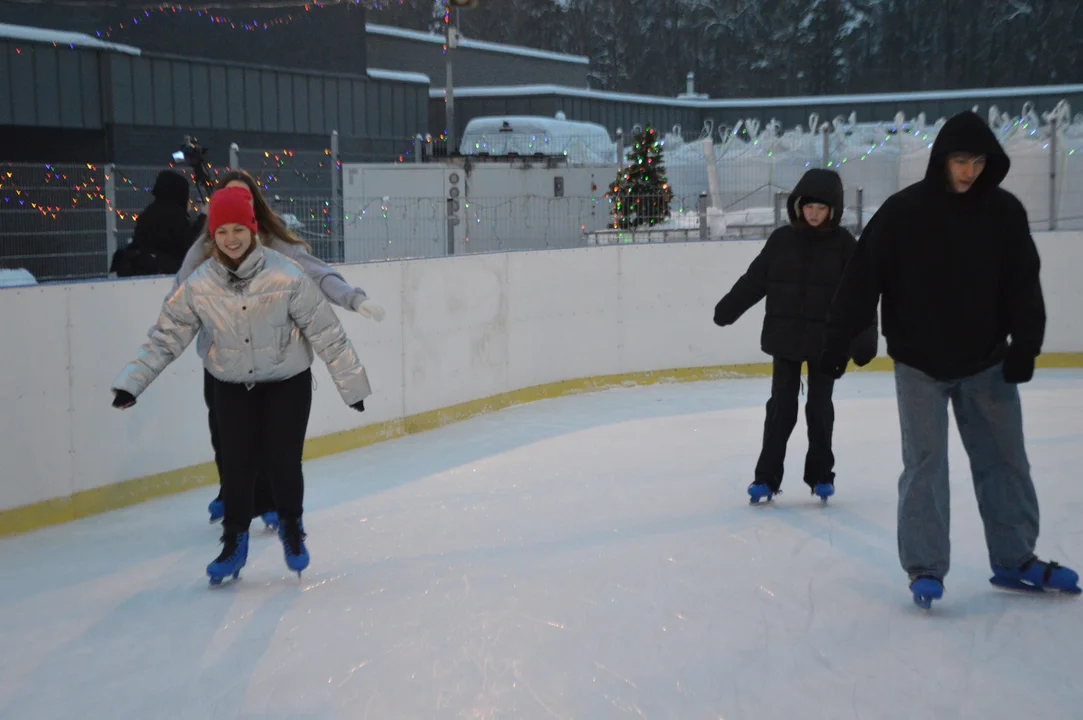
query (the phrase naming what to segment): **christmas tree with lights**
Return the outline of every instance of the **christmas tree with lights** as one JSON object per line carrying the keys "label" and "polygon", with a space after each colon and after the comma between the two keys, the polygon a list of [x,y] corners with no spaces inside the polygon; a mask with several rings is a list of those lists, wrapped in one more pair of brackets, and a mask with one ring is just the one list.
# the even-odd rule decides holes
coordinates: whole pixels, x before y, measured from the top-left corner
{"label": "christmas tree with lights", "polygon": [[632,229],[643,225],[652,226],[662,222],[670,217],[670,205],[673,195],[665,173],[662,144],[656,131],[648,124],[645,129],[635,134],[632,147],[628,153],[626,166],[619,170],[606,195],[611,202],[613,214],[613,227],[617,229]]}

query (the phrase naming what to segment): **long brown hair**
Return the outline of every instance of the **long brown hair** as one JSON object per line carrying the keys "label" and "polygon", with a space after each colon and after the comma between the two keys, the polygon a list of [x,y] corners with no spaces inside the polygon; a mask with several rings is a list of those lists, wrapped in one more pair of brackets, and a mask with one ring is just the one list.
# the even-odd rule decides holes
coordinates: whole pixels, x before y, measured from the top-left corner
{"label": "long brown hair", "polygon": [[[244,170],[236,169],[228,172],[221,176],[216,185],[216,189],[222,189],[232,181],[241,181],[247,186],[253,198],[254,212],[259,230],[259,235],[263,237],[276,237],[284,242],[291,244],[302,245],[307,251],[311,252],[311,246],[299,238],[287,228],[283,222],[272,210],[264,198],[257,182]],[[213,255],[216,248],[213,237],[208,233],[206,239],[208,255]]]}

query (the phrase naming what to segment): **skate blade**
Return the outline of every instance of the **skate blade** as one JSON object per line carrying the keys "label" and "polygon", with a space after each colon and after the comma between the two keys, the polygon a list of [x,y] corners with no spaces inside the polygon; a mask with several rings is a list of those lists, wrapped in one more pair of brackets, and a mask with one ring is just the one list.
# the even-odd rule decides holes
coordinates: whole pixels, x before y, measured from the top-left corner
{"label": "skate blade", "polygon": [[1015,593],[1035,595],[1060,595],[1077,596],[1083,593],[1083,589],[1076,587],[1064,589],[1049,587],[1038,587],[1019,581],[999,579],[995,577],[990,578],[990,583],[996,588]]}
{"label": "skate blade", "polygon": [[913,597],[914,604],[925,610],[930,610],[934,599],[938,599],[931,596],[915,595]]}
{"label": "skate blade", "polygon": [[238,570],[230,575],[218,577],[220,576],[209,576],[209,587],[214,588],[220,587],[224,584],[230,584],[239,581],[240,570]]}

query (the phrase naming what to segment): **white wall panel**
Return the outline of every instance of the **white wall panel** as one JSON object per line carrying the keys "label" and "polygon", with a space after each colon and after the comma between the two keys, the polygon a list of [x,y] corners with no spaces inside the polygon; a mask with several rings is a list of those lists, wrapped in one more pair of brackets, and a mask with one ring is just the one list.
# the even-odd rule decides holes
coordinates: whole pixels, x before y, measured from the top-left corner
{"label": "white wall panel", "polygon": [[507,275],[508,255],[502,253],[412,261],[407,261],[404,277],[406,301],[403,329],[405,353],[405,408],[408,415],[427,411],[507,391],[508,343],[508,308]]}
{"label": "white wall panel", "polygon": [[508,384],[512,389],[587,376],[611,374],[620,372],[618,346],[621,309],[619,302],[619,279],[616,270],[620,251],[616,246],[575,250],[514,253],[508,255],[508,278],[509,296],[508,337],[509,357]]}
{"label": "white wall panel", "polygon": [[[520,388],[580,377],[657,369],[761,362],[767,359],[758,346],[764,303],[753,308],[733,326],[721,330],[711,323],[714,305],[728,291],[763,246],[760,241],[594,247],[574,250],[477,255],[343,266],[340,272],[387,310],[382,324],[343,309],[336,310],[369,372],[374,392],[361,415],[344,406],[321,360],[313,364],[317,385],[309,430],[312,437],[436,409]],[[111,409],[110,383],[143,343],[172,281],[167,278],[0,289],[0,400],[4,408],[0,428],[0,453],[5,467],[0,482],[0,510],[211,460],[212,455],[202,394],[202,369],[193,346],[163,374],[128,412]],[[1048,317],[1045,352],[1083,352],[1083,233],[1038,233]]]}
{"label": "white wall panel", "polygon": [[68,295],[60,288],[50,287],[0,288],[0,456],[0,510],[71,494],[74,461],[70,441],[71,428],[67,313]]}

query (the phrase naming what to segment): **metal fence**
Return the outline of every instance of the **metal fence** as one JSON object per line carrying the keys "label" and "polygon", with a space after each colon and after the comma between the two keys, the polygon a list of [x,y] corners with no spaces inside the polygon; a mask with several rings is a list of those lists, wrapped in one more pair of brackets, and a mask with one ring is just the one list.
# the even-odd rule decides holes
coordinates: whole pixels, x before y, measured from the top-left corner
{"label": "metal fence", "polygon": [[[334,263],[505,250],[578,247],[598,243],[760,237],[785,220],[784,199],[807,168],[827,166],[840,172],[847,190],[844,224],[858,232],[888,196],[922,177],[940,124],[896,118],[893,122],[858,126],[843,123],[789,131],[751,124],[688,136],[677,130],[661,134],[667,177],[674,195],[668,221],[649,230],[613,229],[613,207],[606,195],[607,184],[617,177],[617,157],[627,158],[630,141],[621,136],[612,142],[593,136],[550,138],[533,156],[535,138],[516,151],[514,143],[503,145],[527,166],[553,162],[588,168],[599,185],[589,193],[544,196],[509,187],[505,196],[491,189],[472,197],[467,182],[462,196],[398,195],[342,201],[343,162],[396,162],[434,168],[450,161],[470,172],[463,158],[444,162],[433,150],[440,140],[340,138],[334,133],[323,150],[232,148],[230,167],[242,167],[257,178],[270,204],[319,256]],[[42,282],[106,277],[113,251],[130,241],[135,219],[151,199],[150,189],[161,168],[82,164],[7,164],[0,165],[0,268],[24,268]],[[1013,163],[1004,185],[1023,201],[1033,229],[1083,230],[1083,119],[1072,120],[1064,110],[1039,118],[1027,112],[1018,117],[990,116],[990,123]],[[506,162],[491,142],[472,162]],[[612,150],[612,162],[598,160]]]}

